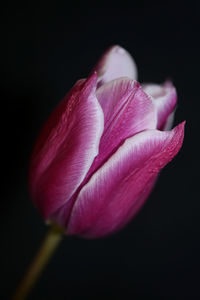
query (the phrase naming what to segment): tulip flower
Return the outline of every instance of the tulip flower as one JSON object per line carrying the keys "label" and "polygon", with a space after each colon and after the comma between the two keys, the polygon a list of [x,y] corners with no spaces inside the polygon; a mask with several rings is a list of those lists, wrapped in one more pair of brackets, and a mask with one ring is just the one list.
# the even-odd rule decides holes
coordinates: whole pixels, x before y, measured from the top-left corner
{"label": "tulip flower", "polygon": [[88,238],[98,238],[115,232],[123,227],[133,218],[143,205],[151,192],[160,171],[178,152],[182,145],[184,133],[184,123],[180,124],[171,130],[177,99],[176,90],[170,81],[161,85],[155,84],[145,84],[141,86],[137,81],[137,69],[134,61],[127,51],[118,46],[113,46],[104,54],[87,79],[79,80],[52,113],[41,131],[31,158],[30,177],[30,191],[34,204],[44,219],[57,224],[69,235],[76,235]]}
{"label": "tulip flower", "polygon": [[153,188],[160,171],[178,152],[182,145],[184,134],[184,122],[171,129],[177,100],[176,91],[172,83],[168,81],[161,85],[155,84],[146,84],[140,85],[137,81],[137,70],[135,62],[127,51],[118,46],[114,46],[107,51],[96,65],[88,78],[79,80],[51,114],[41,131],[32,154],[30,169],[29,185],[33,203],[44,219],[52,226],[38,253],[14,295],[14,300],[21,300],[25,298],[36,281],[45,265],[61,240],[63,233],[69,235],[76,235],[87,238],[97,238],[113,233],[125,226],[136,214],[142,207]]}

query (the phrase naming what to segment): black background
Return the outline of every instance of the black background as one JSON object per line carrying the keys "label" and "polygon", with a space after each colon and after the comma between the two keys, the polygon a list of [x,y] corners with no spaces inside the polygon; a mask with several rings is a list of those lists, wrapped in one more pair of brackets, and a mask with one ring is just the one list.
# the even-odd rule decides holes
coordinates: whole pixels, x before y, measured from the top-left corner
{"label": "black background", "polygon": [[38,4],[29,1],[26,5],[17,1],[13,3],[8,2],[1,8],[1,71],[2,75],[1,102],[1,147],[3,151],[1,162],[2,183],[1,194],[1,263],[0,270],[2,277],[0,294],[2,299],[9,299],[12,293],[46,233],[47,229],[31,202],[27,187],[27,177],[29,157],[36,137],[43,122],[59,101],[79,78],[86,77],[101,54],[112,44],[119,44],[128,50],[135,58],[139,71],[139,82],[160,82],[171,77],[178,91],[179,101],[175,121],[175,125],[186,119],[186,132],[183,148],[176,158],[164,169],[154,190],[144,207],[135,219],[122,231],[112,236],[98,240],[84,240],[77,238],[66,238],[45,270],[29,299],[200,299],[199,273],[200,265],[200,205],[198,188],[199,166],[199,110],[200,106],[199,85],[200,51],[199,42],[200,16],[197,2],[154,2],[150,1],[114,2],[59,2]]}

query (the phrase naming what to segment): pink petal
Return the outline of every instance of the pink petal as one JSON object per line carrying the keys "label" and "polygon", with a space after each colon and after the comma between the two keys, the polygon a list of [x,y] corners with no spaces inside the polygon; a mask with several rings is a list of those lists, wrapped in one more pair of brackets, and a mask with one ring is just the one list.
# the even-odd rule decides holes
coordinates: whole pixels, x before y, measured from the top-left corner
{"label": "pink petal", "polygon": [[166,131],[150,130],[142,132],[128,139],[108,161],[95,173],[87,184],[83,187],[78,196],[73,208],[67,230],[68,234],[74,234],[90,238],[95,238],[109,234],[119,229],[127,223],[137,212],[141,207],[146,199],[152,188],[158,172],[177,154],[181,147],[184,134],[184,123],[181,123],[171,131]]}
{"label": "pink petal", "polygon": [[103,113],[101,108],[95,95],[97,79],[97,75],[93,74],[87,81],[81,80],[74,86],[72,90],[59,105],[47,121],[40,135],[33,153],[32,157],[30,173],[30,188],[34,203],[40,211],[44,218],[48,218],[56,210],[65,203],[74,193],[83,180],[89,169],[95,157],[98,153],[99,143],[103,130]]}
{"label": "pink petal", "polygon": [[137,68],[135,63],[133,59],[129,53],[124,49],[117,45],[116,46],[110,47],[103,55],[100,60],[97,64],[94,70],[97,71],[99,79],[99,86],[114,79],[122,77],[128,77],[132,79],[137,79]]}
{"label": "pink petal", "polygon": [[127,78],[119,78],[104,85],[98,89],[96,94],[104,113],[104,121],[105,119],[104,131],[100,142],[99,153],[94,162],[89,172],[88,176],[102,164],[127,138],[141,131],[148,129],[155,129],[157,121],[156,116],[156,111],[151,99],[145,94],[137,82]]}
{"label": "pink petal", "polygon": [[65,204],[57,210],[51,218],[54,222],[58,223],[61,227],[65,227],[65,225],[68,221],[70,209],[76,200],[78,192],[88,181],[92,175],[109,157],[124,141],[127,138],[137,133],[146,129],[155,129],[157,124],[156,111],[151,99],[144,93],[140,86],[136,81],[126,78],[120,78],[105,84],[97,90],[96,94],[104,113],[104,117],[105,125],[103,134],[101,138],[98,155],[95,159],[90,169],[76,194]]}
{"label": "pink petal", "polygon": [[[158,129],[162,130],[166,127],[168,129],[169,129],[173,122],[173,114],[172,114],[175,108],[177,100],[177,96],[175,87],[170,82],[166,82],[162,85],[150,84],[144,84],[143,87],[144,91],[153,98],[157,110],[158,116],[157,130]],[[168,125],[166,125],[166,124],[168,120]],[[168,117],[171,115],[171,118]]]}

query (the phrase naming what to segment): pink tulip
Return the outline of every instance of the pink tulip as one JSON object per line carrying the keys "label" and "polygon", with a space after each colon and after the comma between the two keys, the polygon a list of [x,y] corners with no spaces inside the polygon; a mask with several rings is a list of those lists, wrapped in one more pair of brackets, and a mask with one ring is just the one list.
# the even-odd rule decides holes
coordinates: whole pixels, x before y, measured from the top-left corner
{"label": "pink tulip", "polygon": [[141,86],[136,80],[137,74],[136,65],[128,52],[117,45],[109,49],[102,57],[92,73],[87,79],[79,80],[49,117],[40,134],[32,155],[30,173],[30,191],[34,204],[45,220],[49,220],[64,228],[67,234],[91,238],[100,237],[115,232],[127,224],[144,204],[154,185],[159,172],[178,152],[182,145],[184,134],[184,122],[170,130],[173,119],[173,114],[177,100],[176,91],[171,82],[167,82],[162,85],[148,84]]}

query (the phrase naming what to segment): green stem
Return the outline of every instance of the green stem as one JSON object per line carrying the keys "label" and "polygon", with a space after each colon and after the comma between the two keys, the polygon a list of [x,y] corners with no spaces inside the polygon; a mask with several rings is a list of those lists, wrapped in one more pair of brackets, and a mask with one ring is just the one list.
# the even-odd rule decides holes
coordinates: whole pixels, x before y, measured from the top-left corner
{"label": "green stem", "polygon": [[52,255],[61,241],[63,236],[63,232],[59,228],[55,227],[52,226],[47,234],[44,241],[34,259],[27,272],[23,278],[12,299],[15,300],[21,300],[25,299],[28,294],[38,279],[40,275],[44,268],[47,264]]}

